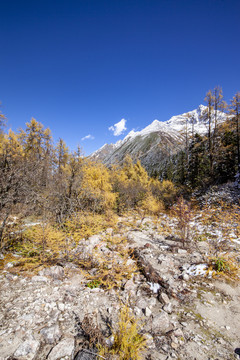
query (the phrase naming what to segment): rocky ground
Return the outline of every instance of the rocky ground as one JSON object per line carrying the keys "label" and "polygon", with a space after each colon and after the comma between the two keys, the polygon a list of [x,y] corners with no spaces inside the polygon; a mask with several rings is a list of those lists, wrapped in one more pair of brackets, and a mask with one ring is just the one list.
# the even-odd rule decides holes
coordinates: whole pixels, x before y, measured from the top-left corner
{"label": "rocky ground", "polygon": [[[96,349],[89,347],[89,332],[86,337],[86,320],[94,328],[98,328],[110,347],[112,342],[111,333],[117,325],[121,304],[127,304],[141,324],[141,332],[147,340],[147,349],[142,355],[142,359],[155,360],[180,359],[194,360],[221,359],[227,360],[240,358],[240,289],[237,272],[233,280],[227,279],[217,274],[213,277],[210,269],[206,270],[211,245],[209,241],[194,241],[184,247],[176,236],[170,236],[165,230],[170,226],[174,227],[174,219],[168,219],[166,214],[157,221],[147,217],[143,221],[132,218],[120,218],[116,229],[109,229],[105,232],[91,237],[81,245],[72,249],[74,256],[82,259],[88,255],[106,257],[110,255],[120,264],[122,260],[117,253],[115,240],[123,236],[128,240],[124,245],[128,252],[127,266],[137,265],[139,269],[126,279],[122,278],[120,287],[107,289],[97,285],[88,287],[90,279],[77,263],[66,261],[39,271],[33,276],[29,274],[18,274],[17,269],[18,256],[14,262],[5,261],[3,270],[0,275],[0,360],[83,359],[101,359],[94,355]],[[229,241],[228,253],[233,253],[238,261],[239,241]],[[87,272],[93,277],[99,270],[93,266]],[[195,219],[192,223],[192,229],[198,225]]]}

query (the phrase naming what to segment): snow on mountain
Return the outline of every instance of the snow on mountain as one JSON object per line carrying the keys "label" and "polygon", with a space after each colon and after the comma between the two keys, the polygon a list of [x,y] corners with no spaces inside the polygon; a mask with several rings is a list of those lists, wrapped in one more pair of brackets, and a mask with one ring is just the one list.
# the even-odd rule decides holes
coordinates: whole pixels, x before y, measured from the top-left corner
{"label": "snow on mountain", "polygon": [[[187,113],[183,113],[183,114],[171,117],[167,122],[166,120],[166,125],[176,130],[181,131],[185,130],[187,125],[188,130],[192,129],[193,127],[195,133],[202,135],[206,133],[208,129],[207,114],[207,107],[203,105],[198,105],[200,106],[196,109]],[[220,123],[226,120],[227,116],[226,114],[220,111],[216,112],[217,117],[217,121]],[[215,117],[215,113],[213,110],[212,116]],[[214,118],[213,120],[213,127],[214,125]]]}
{"label": "snow on mountain", "polygon": [[[119,141],[117,145],[122,145],[125,141],[140,135],[140,136],[144,136],[152,133],[161,131],[166,132],[173,134],[177,131],[180,132],[185,130],[187,125],[188,130],[194,126],[194,132],[196,133],[203,134],[207,132],[208,126],[206,119],[207,111],[207,107],[203,105],[199,105],[199,107],[192,111],[171,117],[168,121],[163,122],[156,119],[149,125],[140,131],[134,132],[136,131],[132,130],[128,133],[124,139]],[[226,120],[226,114],[222,112],[218,111],[217,112],[218,123]]]}
{"label": "snow on mountain", "polygon": [[[168,121],[160,121],[155,119],[153,122],[140,131],[136,131],[132,130],[127,134],[123,140],[120,140],[114,144],[106,144],[101,148],[92,154],[91,158],[102,161],[106,164],[111,164],[117,162],[121,162],[126,154],[130,154],[135,161],[138,157],[146,167],[151,162],[156,162],[156,163],[170,152],[173,153],[179,150],[183,144],[184,134],[187,130],[189,134],[193,132],[201,135],[206,134],[208,130],[207,113],[207,107],[203,105],[199,105],[197,109],[192,110],[192,111],[171,117]],[[226,120],[227,116],[225,113],[218,111],[216,113],[217,122],[220,123]],[[215,122],[215,113],[213,110],[212,117],[212,130]]]}

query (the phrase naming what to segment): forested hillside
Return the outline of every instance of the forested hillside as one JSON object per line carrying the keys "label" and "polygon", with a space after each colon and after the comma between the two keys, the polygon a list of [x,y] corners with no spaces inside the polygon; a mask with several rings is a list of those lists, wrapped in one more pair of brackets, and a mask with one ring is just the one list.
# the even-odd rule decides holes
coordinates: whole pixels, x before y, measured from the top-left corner
{"label": "forested hillside", "polygon": [[[235,180],[239,181],[240,160],[239,143],[240,92],[236,94],[229,105],[224,102],[221,89],[217,86],[213,91],[209,91],[206,96],[207,108],[204,115],[206,119],[207,129],[206,134],[199,134],[194,131],[194,122],[191,129],[186,127],[184,134],[185,142],[185,148],[177,154],[169,157],[160,167],[160,171],[155,171],[155,176],[159,176],[162,179],[167,179],[171,180],[175,183],[188,186],[192,189],[199,187],[206,187],[212,184],[217,184]],[[218,123],[217,112],[220,109],[228,113],[228,117],[226,121],[222,123]]]}
{"label": "forested hillside", "polygon": [[218,110],[227,111],[220,87],[206,95],[207,107],[203,114],[209,127],[206,134],[197,134],[194,130],[194,122],[187,118],[187,125],[182,133],[182,150],[176,154],[163,157],[151,177],[139,160],[134,162],[128,153],[120,164],[112,164],[108,167],[102,163],[83,156],[81,149],[71,152],[62,138],[54,145],[50,130],[33,118],[23,130],[6,132],[6,119],[1,113],[0,154],[0,300],[1,313],[0,359],[38,360],[78,360],[103,358],[109,360],[166,360],[172,358],[194,360],[198,352],[198,360],[215,359],[216,352],[226,359],[234,359],[234,348],[238,352],[239,330],[239,278],[240,215],[239,200],[239,129],[240,93],[235,95],[228,109],[228,120],[218,123]]}
{"label": "forested hillside", "polygon": [[[177,191],[171,182],[167,181],[161,182],[150,178],[139,162],[134,165],[130,157],[126,157],[122,166],[109,169],[100,163],[96,163],[82,156],[80,148],[71,153],[61,138],[54,147],[50,129],[45,129],[42,124],[33,119],[26,125],[26,129],[22,129],[16,133],[10,130],[7,134],[1,132],[0,165],[0,209],[1,223],[0,236],[2,249],[7,247],[10,241],[8,227],[9,217],[17,216],[19,220],[31,216],[41,217],[44,222],[58,226],[67,233],[69,227],[78,225],[79,217],[105,216],[109,219],[124,211],[138,208],[155,212],[164,204],[169,207],[175,198]],[[90,225],[88,231],[93,231]],[[92,226],[96,226],[95,219]]]}
{"label": "forested hillside", "polygon": [[[193,121],[187,117],[185,129],[182,133],[184,149],[177,153],[159,161],[158,170],[153,171],[151,179],[138,160],[135,165],[128,154],[121,165],[113,165],[109,168],[82,155],[80,148],[73,152],[69,151],[63,139],[59,139],[56,145],[53,144],[50,130],[34,119],[26,124],[26,128],[16,132],[4,132],[5,117],[1,114],[0,181],[0,207],[1,225],[0,230],[1,248],[6,247],[9,240],[7,229],[9,217],[17,216],[21,218],[29,216],[40,216],[50,223],[61,227],[61,231],[66,230],[67,222],[74,222],[80,213],[111,217],[115,214],[119,214],[131,209],[147,212],[157,212],[161,208],[168,208],[172,205],[180,189],[183,194],[192,190],[206,188],[212,184],[217,184],[238,179],[240,162],[239,139],[240,93],[235,94],[229,106],[224,102],[221,88],[217,87],[212,91],[208,92],[205,99],[207,107],[201,115],[205,117],[208,130],[206,134],[195,133]],[[219,123],[217,114],[219,110],[228,111],[229,116],[226,121]]]}

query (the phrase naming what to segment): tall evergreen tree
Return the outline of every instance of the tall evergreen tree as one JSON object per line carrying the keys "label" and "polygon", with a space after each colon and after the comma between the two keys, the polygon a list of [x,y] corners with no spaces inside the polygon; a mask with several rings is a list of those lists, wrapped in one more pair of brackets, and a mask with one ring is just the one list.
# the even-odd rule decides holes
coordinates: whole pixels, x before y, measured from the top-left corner
{"label": "tall evergreen tree", "polygon": [[237,92],[236,94],[231,101],[230,110],[230,114],[232,114],[235,121],[236,127],[236,138],[237,156],[237,170],[239,175],[240,173],[240,142],[239,129],[240,107],[240,92]]}
{"label": "tall evergreen tree", "polygon": [[207,111],[206,115],[208,128],[208,141],[209,161],[209,173],[211,177],[213,174],[213,141],[212,137],[213,125],[213,118],[214,100],[214,96],[212,92],[212,90],[209,90],[206,95],[205,100],[207,104]]}

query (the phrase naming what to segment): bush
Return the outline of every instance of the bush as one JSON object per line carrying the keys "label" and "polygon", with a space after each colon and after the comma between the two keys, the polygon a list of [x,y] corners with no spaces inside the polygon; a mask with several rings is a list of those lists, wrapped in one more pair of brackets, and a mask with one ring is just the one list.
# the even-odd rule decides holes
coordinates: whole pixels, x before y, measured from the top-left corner
{"label": "bush", "polygon": [[94,282],[98,282],[103,287],[107,289],[116,288],[121,288],[123,280],[130,279],[134,273],[138,270],[136,265],[129,257],[129,251],[126,245],[126,238],[113,238],[108,240],[106,245],[110,250],[109,252],[103,253],[97,246],[92,255],[92,261],[97,271],[95,275],[86,274],[87,278]]}
{"label": "bush", "polygon": [[104,230],[115,225],[116,221],[116,216],[111,212],[107,210],[106,214],[97,214],[89,212],[81,212],[77,213],[68,220],[66,222],[64,226],[65,231],[69,237],[73,238],[74,242],[77,243],[83,239],[83,238],[87,238]]}
{"label": "bush", "polygon": [[164,180],[161,182],[157,181],[159,180],[152,179],[151,182],[151,186],[150,186],[153,196],[155,197],[164,204],[167,209],[171,206],[172,206],[175,200],[176,200],[177,192],[178,192],[175,186],[172,182],[168,180]]}
{"label": "bush", "polygon": [[184,200],[183,197],[180,197],[177,202],[173,209],[173,213],[176,217],[178,221],[178,225],[177,223],[180,238],[183,244],[184,247],[186,242],[187,241],[189,240],[190,230],[190,222],[192,217],[192,213],[190,203]]}
{"label": "bush", "polygon": [[142,353],[146,348],[146,341],[144,337],[140,333],[140,329],[141,329],[139,321],[132,315],[130,310],[128,306],[124,305],[121,309],[119,317],[118,328],[113,334],[114,342],[111,349],[99,345],[99,355],[104,356],[112,356],[117,355],[119,360],[138,360],[143,359]]}
{"label": "bush", "polygon": [[155,198],[153,196],[150,192],[145,198],[145,199],[141,201],[139,208],[143,213],[143,219],[146,215],[147,214],[154,215],[158,215],[160,211],[162,211],[164,207],[163,203]]}

